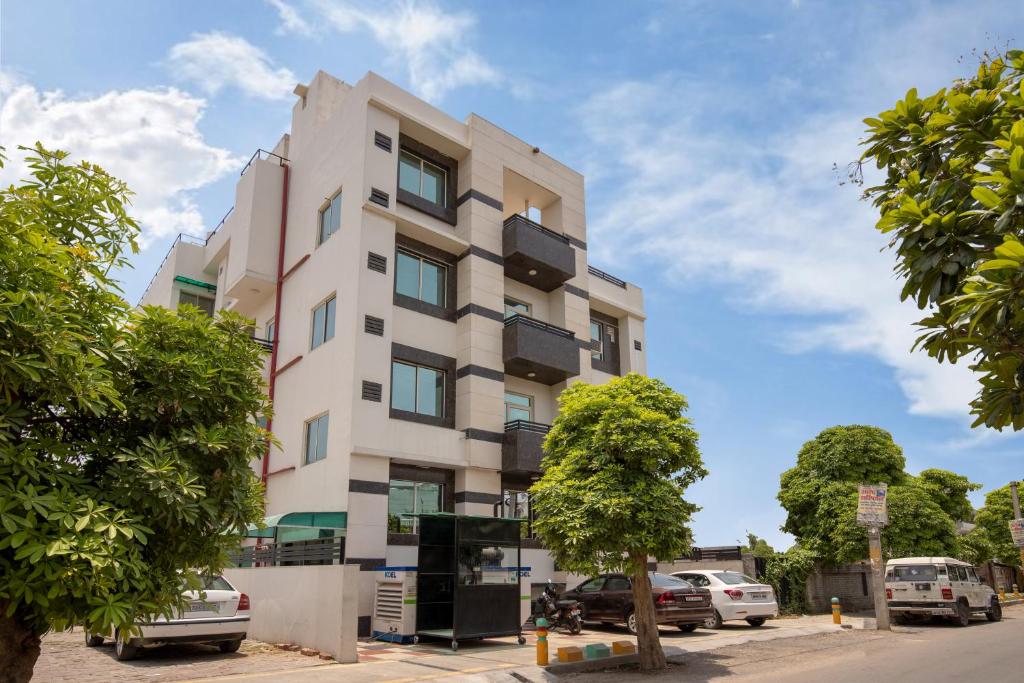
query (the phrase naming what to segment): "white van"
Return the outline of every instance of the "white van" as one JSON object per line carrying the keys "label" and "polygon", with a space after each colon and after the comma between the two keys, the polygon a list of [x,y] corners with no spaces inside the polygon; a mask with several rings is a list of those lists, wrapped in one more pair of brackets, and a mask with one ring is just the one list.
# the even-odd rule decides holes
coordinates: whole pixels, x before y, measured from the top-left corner
{"label": "white van", "polygon": [[1002,616],[1000,603],[992,588],[981,582],[975,568],[967,562],[947,557],[913,557],[892,559],[887,562],[885,579],[887,600],[890,612],[897,623],[909,623],[925,616],[939,616],[951,618],[958,626],[967,626],[972,614],[978,615],[983,614],[991,621],[999,621]]}

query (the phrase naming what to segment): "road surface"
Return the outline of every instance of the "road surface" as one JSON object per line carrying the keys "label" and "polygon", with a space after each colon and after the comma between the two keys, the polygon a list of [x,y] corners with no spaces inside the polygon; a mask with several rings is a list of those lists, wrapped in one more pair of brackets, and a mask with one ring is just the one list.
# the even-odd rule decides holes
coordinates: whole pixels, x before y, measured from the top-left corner
{"label": "road surface", "polygon": [[[945,624],[898,629],[891,633],[856,631],[741,645],[736,647],[695,654],[683,665],[673,667],[664,674],[642,677],[643,683],[662,681],[749,683],[881,683],[892,681],[899,683],[970,683],[977,681],[996,683],[1024,681],[1024,607],[1007,608],[1003,622],[996,623],[974,620],[969,627],[960,628]],[[618,681],[640,677],[609,673],[573,676],[572,683]]]}

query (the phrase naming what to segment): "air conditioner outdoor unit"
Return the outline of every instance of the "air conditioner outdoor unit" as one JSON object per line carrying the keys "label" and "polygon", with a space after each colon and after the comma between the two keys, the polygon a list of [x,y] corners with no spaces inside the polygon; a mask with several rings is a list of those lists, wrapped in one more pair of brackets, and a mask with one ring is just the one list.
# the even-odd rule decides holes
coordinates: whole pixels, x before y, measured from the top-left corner
{"label": "air conditioner outdoor unit", "polygon": [[376,586],[373,609],[372,630],[375,639],[401,643],[413,642],[416,626],[416,567],[383,567],[377,571]]}

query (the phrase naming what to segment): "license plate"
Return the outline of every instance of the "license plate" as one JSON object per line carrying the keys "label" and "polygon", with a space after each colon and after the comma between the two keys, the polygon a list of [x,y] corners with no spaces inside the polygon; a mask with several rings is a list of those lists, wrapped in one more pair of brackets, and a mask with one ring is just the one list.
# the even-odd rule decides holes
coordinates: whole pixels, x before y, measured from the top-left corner
{"label": "license plate", "polygon": [[218,605],[207,603],[200,601],[196,602],[191,602],[188,611],[191,612],[196,612],[205,611],[218,612]]}
{"label": "license plate", "polygon": [[689,595],[684,597],[684,600],[688,602],[703,602],[703,597],[699,596],[693,596]]}
{"label": "license plate", "polygon": [[931,589],[930,583],[915,583],[915,589],[922,591],[927,591]]}
{"label": "license plate", "polygon": [[767,599],[767,592],[753,592],[750,594],[752,599],[757,600],[762,600]]}

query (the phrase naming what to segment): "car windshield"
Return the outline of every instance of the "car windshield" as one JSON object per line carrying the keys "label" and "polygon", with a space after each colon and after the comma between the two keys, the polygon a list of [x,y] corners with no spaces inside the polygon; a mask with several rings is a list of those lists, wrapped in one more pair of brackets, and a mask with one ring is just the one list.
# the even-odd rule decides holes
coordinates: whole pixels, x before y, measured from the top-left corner
{"label": "car windshield", "polygon": [[754,580],[747,576],[736,572],[728,572],[717,572],[712,574],[715,578],[728,585],[751,584],[756,583]]}
{"label": "car windshield", "polygon": [[653,586],[661,588],[680,588],[689,587],[692,585],[683,579],[668,575],[657,573],[651,573],[651,581]]}
{"label": "car windshield", "polygon": [[933,581],[937,580],[937,568],[933,565],[898,565],[891,568],[885,579],[890,582],[909,581]]}

